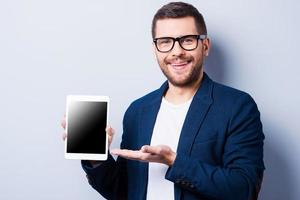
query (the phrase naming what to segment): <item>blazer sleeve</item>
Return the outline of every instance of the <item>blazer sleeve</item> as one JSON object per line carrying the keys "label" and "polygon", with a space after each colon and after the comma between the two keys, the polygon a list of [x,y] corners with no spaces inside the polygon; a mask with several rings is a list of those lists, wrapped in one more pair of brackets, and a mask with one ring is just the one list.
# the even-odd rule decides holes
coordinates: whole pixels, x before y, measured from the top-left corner
{"label": "blazer sleeve", "polygon": [[82,161],[82,166],[87,175],[88,180],[90,185],[98,192],[104,197],[109,200],[116,199],[126,199],[127,194],[126,183],[127,183],[126,178],[125,165],[122,160],[118,158],[116,162],[113,157],[109,155],[108,159],[95,168],[91,167],[87,161]]}
{"label": "blazer sleeve", "polygon": [[[127,186],[128,182],[127,175],[127,160],[119,156],[116,161],[109,153],[108,159],[96,167],[91,166],[88,161],[81,161],[82,167],[85,172],[88,179],[90,185],[104,197],[109,200],[115,199],[120,200],[127,199]],[[128,116],[131,111],[129,107],[125,113],[123,120],[123,133],[122,137],[121,148],[127,148],[127,133],[128,121],[129,117]]]}
{"label": "blazer sleeve", "polygon": [[226,141],[224,146],[223,161],[222,166],[217,166],[202,162],[187,155],[177,154],[174,164],[167,171],[165,178],[175,183],[175,185],[207,198],[211,199],[226,200],[230,199],[241,200],[251,200],[256,199],[259,191],[262,180],[264,168],[263,159],[263,144],[264,136],[260,119],[260,114],[254,101],[248,94],[243,94],[232,107],[230,122]]}

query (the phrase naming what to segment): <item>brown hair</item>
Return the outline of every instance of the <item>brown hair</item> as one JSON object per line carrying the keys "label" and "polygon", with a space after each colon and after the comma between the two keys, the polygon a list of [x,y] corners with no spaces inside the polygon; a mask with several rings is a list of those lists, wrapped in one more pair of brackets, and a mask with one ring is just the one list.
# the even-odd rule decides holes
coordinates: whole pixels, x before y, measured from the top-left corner
{"label": "brown hair", "polygon": [[200,34],[207,34],[206,24],[202,15],[193,5],[187,3],[181,2],[170,2],[159,9],[154,16],[152,22],[152,37],[154,40],[155,36],[156,26],[156,22],[161,19],[176,18],[180,18],[187,17],[189,16],[194,18],[195,19],[196,27],[199,35]]}

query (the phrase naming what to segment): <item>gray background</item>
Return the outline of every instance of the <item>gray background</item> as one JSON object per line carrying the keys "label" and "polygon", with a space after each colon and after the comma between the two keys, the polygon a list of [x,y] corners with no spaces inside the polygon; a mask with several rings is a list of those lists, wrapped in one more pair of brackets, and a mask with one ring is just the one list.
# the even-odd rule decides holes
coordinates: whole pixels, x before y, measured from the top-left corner
{"label": "gray background", "polygon": [[[164,79],[154,57],[150,33],[150,24],[155,11],[168,1],[136,1],[64,0],[0,0],[0,84],[1,98],[0,109],[1,113],[0,136],[0,199],[6,200],[33,199],[53,200],[70,199],[101,199],[98,193],[89,186],[77,160],[65,160],[63,156],[64,146],[61,135],[60,121],[65,111],[65,98],[67,94],[109,95],[111,99],[111,114],[110,123],[118,133],[112,146],[116,147],[120,144],[121,122],[125,110],[131,101],[160,86]],[[267,168],[260,196],[260,200],[298,200],[300,195],[299,187],[300,183],[299,107],[300,97],[298,86],[300,85],[298,60],[299,32],[300,4],[295,0],[251,0],[246,1],[230,0],[215,0],[211,1],[190,1],[204,14],[212,44],[212,50],[205,68],[209,75],[217,81],[248,92],[254,97],[260,109],[266,137],[265,144],[265,163]]]}

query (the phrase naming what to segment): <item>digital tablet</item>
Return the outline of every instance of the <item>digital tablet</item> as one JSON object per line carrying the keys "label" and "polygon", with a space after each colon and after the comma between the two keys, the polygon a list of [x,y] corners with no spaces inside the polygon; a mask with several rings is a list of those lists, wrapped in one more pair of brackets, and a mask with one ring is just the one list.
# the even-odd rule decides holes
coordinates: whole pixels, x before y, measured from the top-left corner
{"label": "digital tablet", "polygon": [[109,103],[109,98],[106,96],[90,96],[68,95],[67,98],[66,123],[66,132],[67,136],[65,142],[65,158],[70,159],[93,160],[107,160],[108,144],[108,140],[107,135],[105,130],[108,123]]}

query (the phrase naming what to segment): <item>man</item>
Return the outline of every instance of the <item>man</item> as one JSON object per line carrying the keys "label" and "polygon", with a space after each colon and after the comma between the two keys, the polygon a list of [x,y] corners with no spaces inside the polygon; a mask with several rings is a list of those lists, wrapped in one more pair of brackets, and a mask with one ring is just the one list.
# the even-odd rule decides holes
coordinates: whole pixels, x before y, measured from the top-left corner
{"label": "man", "polygon": [[[263,142],[264,138],[259,112],[255,103],[249,95],[245,93],[214,82],[203,71],[203,63],[205,58],[209,53],[210,45],[204,20],[198,10],[189,4],[179,2],[168,4],[159,9],[153,18],[152,27],[153,44],[158,63],[167,80],[159,89],[133,102],[127,110],[124,116],[121,149],[112,150],[111,153],[118,156],[116,162],[110,154],[107,161],[101,163],[86,161],[82,161],[82,166],[86,173],[90,184],[95,189],[107,199],[154,200],[158,199],[213,200],[250,200],[257,199],[264,171],[263,156]],[[111,143],[114,131],[110,128],[106,129]]]}

